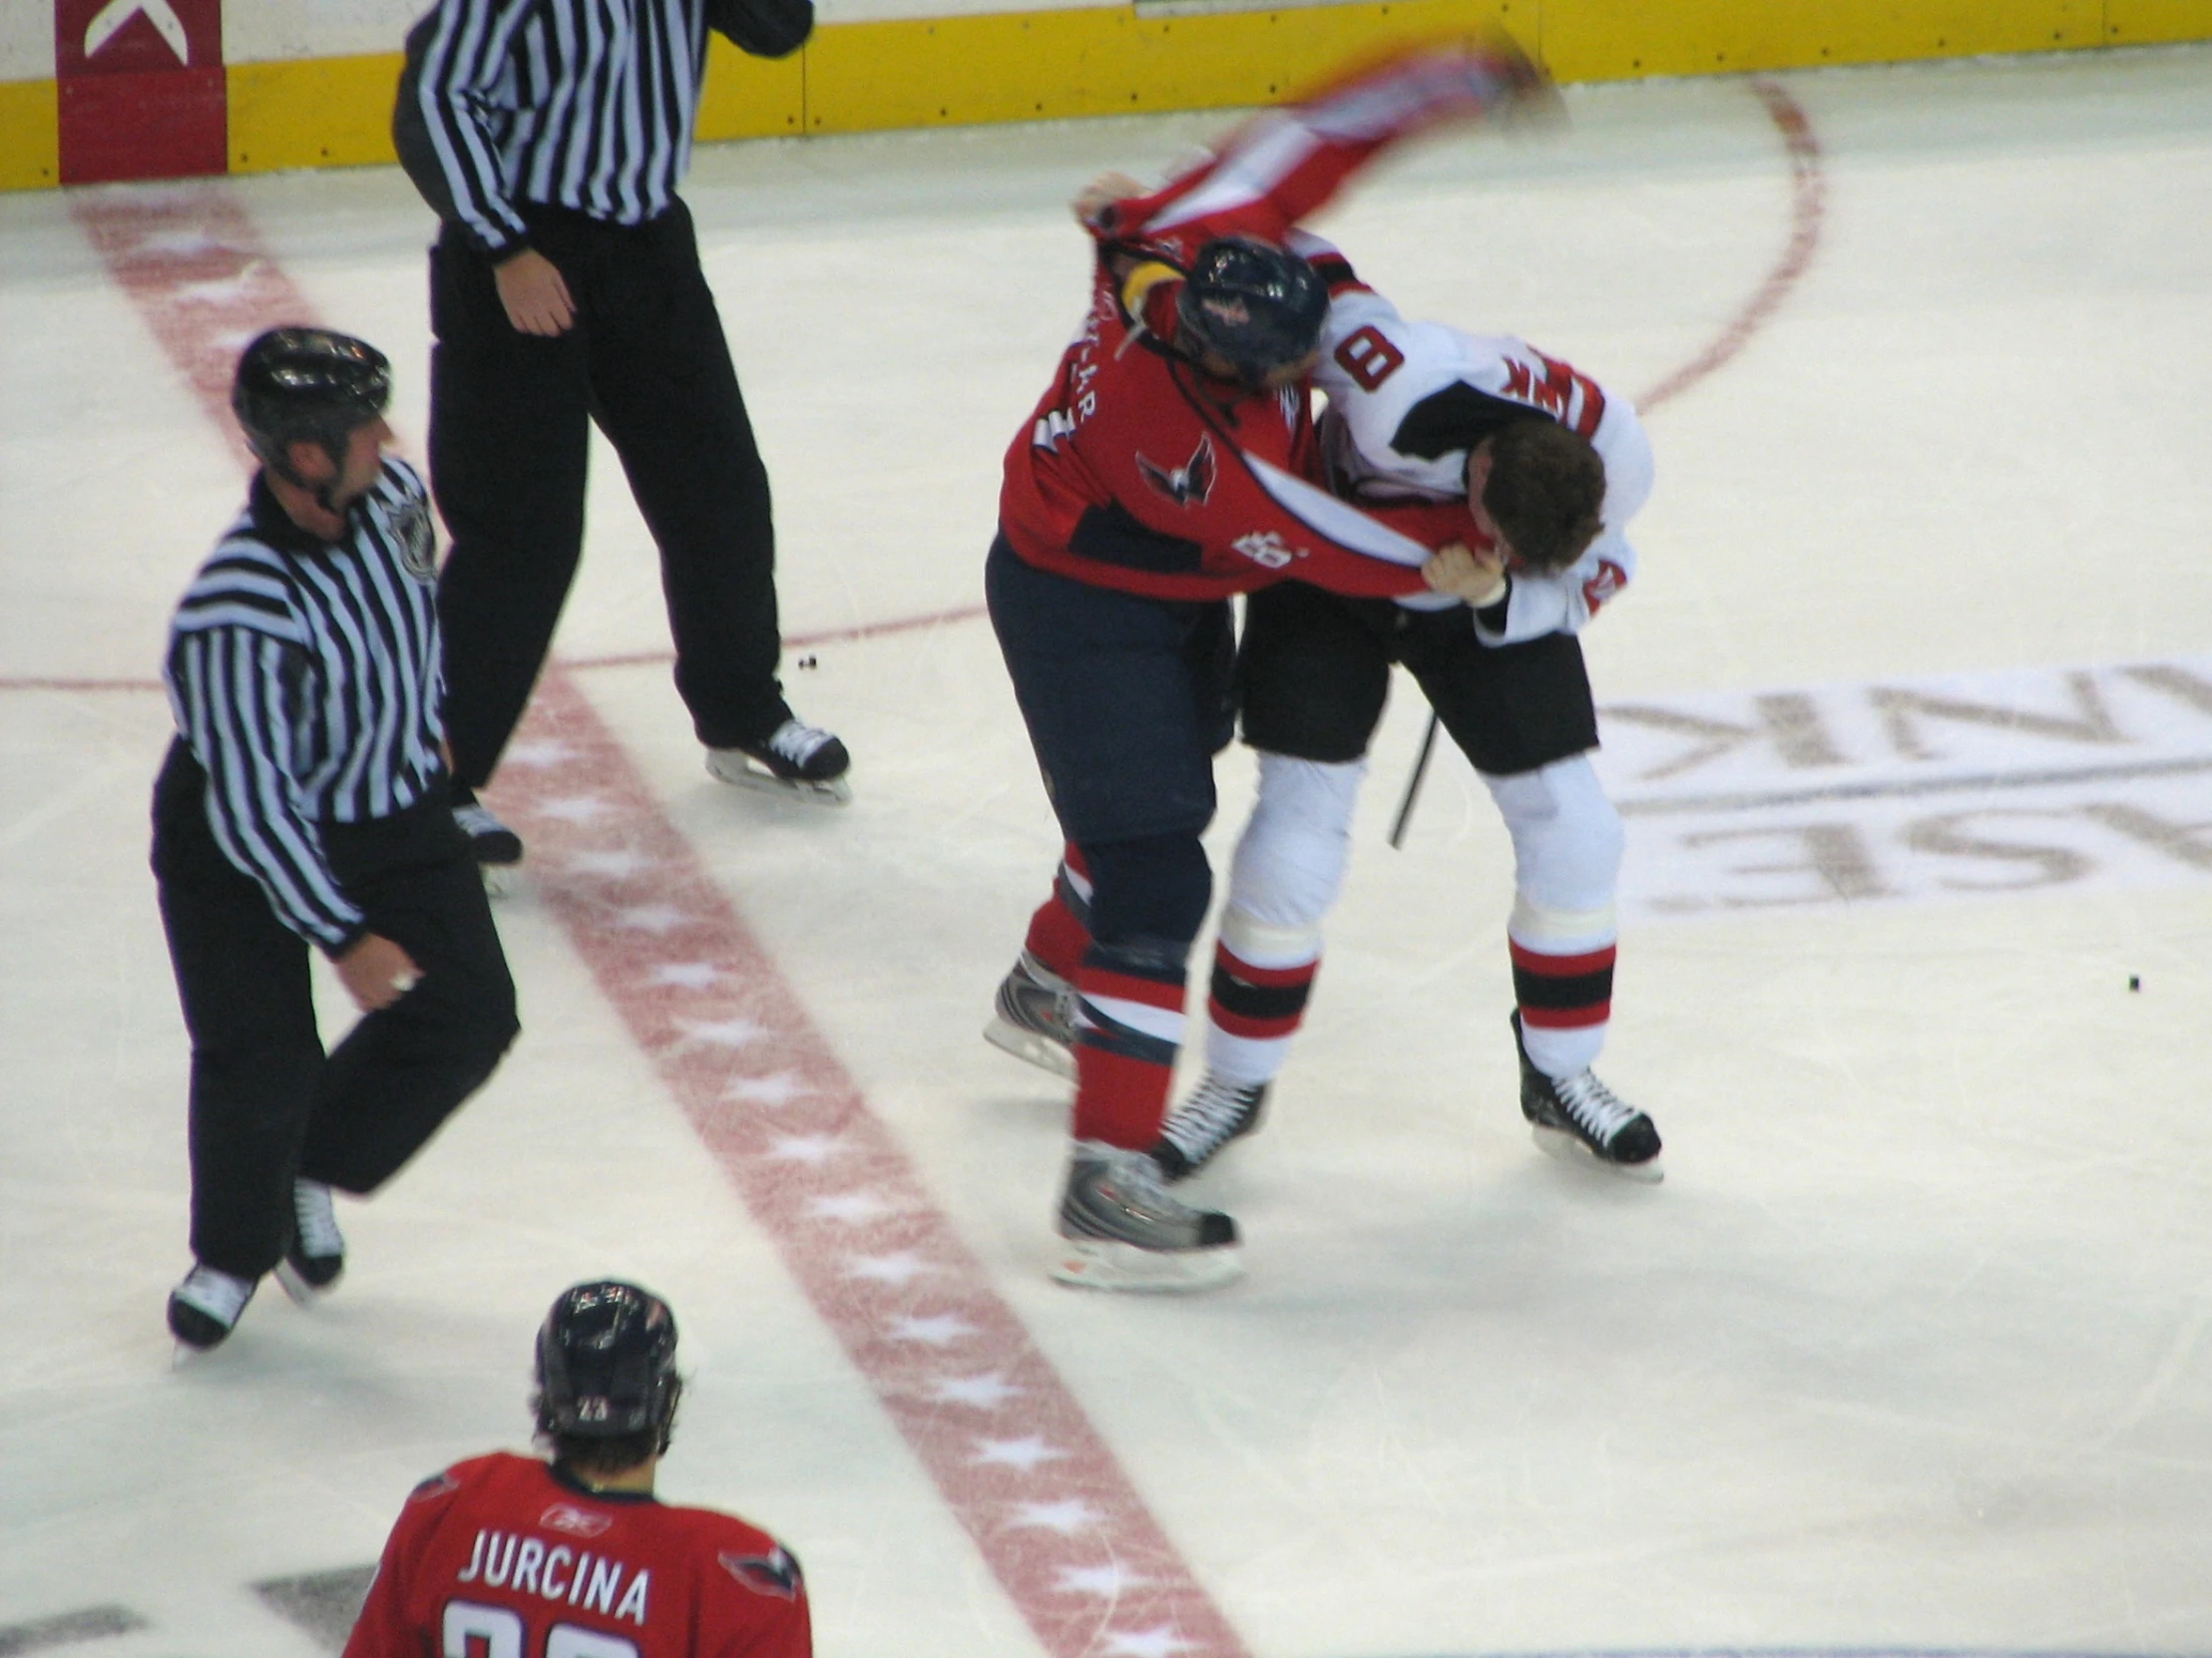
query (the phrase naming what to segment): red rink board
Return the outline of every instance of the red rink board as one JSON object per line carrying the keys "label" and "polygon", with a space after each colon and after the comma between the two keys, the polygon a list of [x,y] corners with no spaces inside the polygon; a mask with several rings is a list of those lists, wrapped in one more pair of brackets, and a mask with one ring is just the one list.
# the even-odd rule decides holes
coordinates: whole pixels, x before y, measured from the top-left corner
{"label": "red rink board", "polygon": [[54,0],[60,165],[64,185],[222,174],[227,166],[225,77],[222,58],[221,0]]}
{"label": "red rink board", "polygon": [[[540,895],[799,1285],[879,1399],[1050,1658],[1244,1658],[1243,1645],[1179,1556],[1083,1411],[949,1223],[904,1152],[867,1103],[726,894],[714,883],[567,669],[550,666],[503,772],[497,801],[529,841]],[[77,215],[209,414],[228,428],[227,384],[237,348],[263,325],[313,320],[311,309],[273,261],[225,189],[190,186],[158,196],[79,198]],[[1041,1246],[1050,1194],[1039,1192]]]}

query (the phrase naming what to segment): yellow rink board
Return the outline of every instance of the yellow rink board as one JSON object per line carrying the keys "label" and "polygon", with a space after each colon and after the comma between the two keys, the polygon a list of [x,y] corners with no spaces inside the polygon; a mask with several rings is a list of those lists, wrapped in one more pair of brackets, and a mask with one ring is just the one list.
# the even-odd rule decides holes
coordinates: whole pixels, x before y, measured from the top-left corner
{"label": "yellow rink board", "polygon": [[[1360,2],[1161,16],[1126,5],[824,25],[803,52],[775,63],[749,58],[715,36],[697,129],[703,141],[1268,104],[1320,80],[1347,60],[1411,37],[1502,26],[1561,81],[1609,80],[2212,39],[2212,0],[1364,0]],[[391,163],[390,109],[401,61],[398,54],[237,64],[226,71],[231,172]],[[41,188],[59,181],[54,81],[0,83],[0,189]]]}

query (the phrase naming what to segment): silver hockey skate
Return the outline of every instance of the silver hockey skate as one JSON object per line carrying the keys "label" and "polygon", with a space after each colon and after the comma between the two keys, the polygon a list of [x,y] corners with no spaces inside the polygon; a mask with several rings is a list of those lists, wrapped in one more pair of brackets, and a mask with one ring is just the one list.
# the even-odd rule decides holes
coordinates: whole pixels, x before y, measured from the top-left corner
{"label": "silver hockey skate", "polygon": [[1172,1293],[1210,1289],[1239,1277],[1242,1266],[1235,1223],[1225,1214],[1191,1208],[1167,1192],[1151,1155],[1092,1141],[1075,1142],[1058,1223],[1059,1240],[1050,1275],[1062,1283],[1105,1290]]}
{"label": "silver hockey skate", "polygon": [[1075,991],[1068,981],[1048,970],[1026,947],[996,992],[994,1016],[983,1032],[985,1039],[1004,1051],[1067,1080],[1076,1080],[1073,1016]]}

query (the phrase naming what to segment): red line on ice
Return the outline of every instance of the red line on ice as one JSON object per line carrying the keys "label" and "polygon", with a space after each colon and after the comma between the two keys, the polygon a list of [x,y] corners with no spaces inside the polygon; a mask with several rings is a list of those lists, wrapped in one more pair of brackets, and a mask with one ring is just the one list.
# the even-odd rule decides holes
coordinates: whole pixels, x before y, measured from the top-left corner
{"label": "red line on ice", "polygon": [[[1244,1657],[1241,1642],[1167,1538],[1079,1405],[954,1231],[894,1137],[874,1114],[742,917],[654,799],[647,783],[566,668],[549,667],[509,761],[499,798],[530,841],[544,901],[796,1279],[872,1388],[1048,1653]],[[86,194],[71,203],[79,220],[209,413],[228,431],[227,388],[236,349],[262,325],[311,320],[313,311],[262,246],[250,220],[221,186]]]}
{"label": "red line on ice", "polygon": [[1801,106],[1777,83],[1761,80],[1750,84],[1782,138],[1791,165],[1792,185],[1791,233],[1781,256],[1746,303],[1697,357],[1676,369],[1638,399],[1638,409],[1646,411],[1685,392],[1733,359],[1776,311],[1808,267],[1818,244],[1825,214],[1826,185],[1819,143]]}

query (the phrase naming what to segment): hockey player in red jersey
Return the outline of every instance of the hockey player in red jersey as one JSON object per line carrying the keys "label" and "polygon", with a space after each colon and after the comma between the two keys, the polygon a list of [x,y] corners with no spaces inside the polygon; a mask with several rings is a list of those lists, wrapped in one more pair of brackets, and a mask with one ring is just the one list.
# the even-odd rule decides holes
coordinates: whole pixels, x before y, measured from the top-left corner
{"label": "hockey player in red jersey", "polygon": [[1052,1272],[1062,1281],[1107,1288],[1191,1290],[1236,1274],[1236,1229],[1227,1216],[1193,1210],[1166,1192],[1152,1157],[1182,1027],[1187,956],[1210,901],[1211,876],[1199,838],[1215,807],[1210,759],[1232,734],[1230,597],[1293,579],[1344,594],[1389,598],[1467,576],[1468,561],[1434,551],[1481,538],[1462,501],[1362,511],[1325,491],[1307,391],[1328,300],[1323,282],[1282,240],[1366,162],[1406,136],[1447,119],[1471,119],[1541,95],[1541,79],[1511,47],[1458,42],[1407,52],[1235,133],[1217,156],[1149,196],[1095,190],[1078,206],[1099,246],[1092,305],[1054,383],[1007,453],[999,532],[985,573],[991,615],[1068,848],[1057,884],[1000,996],[993,1039],[1018,1047],[1038,1037],[1025,1015],[1062,1016],[1077,1074],[1072,1151]]}
{"label": "hockey player in red jersey", "polygon": [[460,1462],[415,1487],[390,1536],[343,1658],[423,1658],[423,1654],[486,1654],[490,1658],[811,1658],[810,1613],[798,1562],[775,1539],[740,1519],[715,1511],[662,1504],[653,1493],[655,1469],[666,1447],[681,1384],[673,1367],[677,1331],[666,1304],[628,1283],[600,1282],[575,1286],[555,1301],[537,1343],[537,1428],[551,1460],[502,1452]]}
{"label": "hockey player in red jersey", "polygon": [[1610,1018],[1621,825],[1587,757],[1598,739],[1577,632],[1636,570],[1625,527],[1652,487],[1651,449],[1629,402],[1519,339],[1409,321],[1359,281],[1337,251],[1310,237],[1302,246],[1333,286],[1318,383],[1330,398],[1323,434],[1333,488],[1358,501],[1467,498],[1503,551],[1490,591],[1372,604],[1289,586],[1253,598],[1239,666],[1244,739],[1259,752],[1260,793],[1235,855],[1212,968],[1204,1079],[1168,1117],[1153,1157],[1178,1180],[1254,1125],[1302,1015],[1321,958],[1321,924],[1344,875],[1353,807],[1394,661],[1407,667],[1494,797],[1515,845],[1517,897],[1508,926],[1522,1107],[1541,1144],[1639,1179],[1658,1179],[1660,1139],[1649,1117],[1621,1100],[1592,1072]]}

